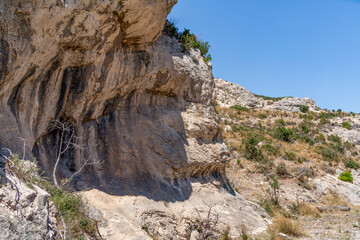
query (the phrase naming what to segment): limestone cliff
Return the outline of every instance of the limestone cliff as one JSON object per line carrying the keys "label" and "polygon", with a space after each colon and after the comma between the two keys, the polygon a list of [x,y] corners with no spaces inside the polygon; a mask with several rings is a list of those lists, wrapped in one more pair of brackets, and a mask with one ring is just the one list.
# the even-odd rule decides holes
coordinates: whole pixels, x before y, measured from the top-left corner
{"label": "limestone cliff", "polygon": [[[76,137],[79,148],[69,148],[61,157],[58,172],[58,180],[70,177],[82,167],[85,161],[98,163],[87,166],[71,181],[74,190],[94,189],[81,194],[89,206],[89,214],[100,222],[100,232],[108,239],[148,239],[148,233],[154,234],[162,239],[184,239],[193,220],[210,208],[216,211],[220,217],[218,230],[224,230],[226,225],[230,225],[232,235],[239,236],[243,225],[248,226],[249,231],[258,232],[266,228],[267,214],[256,205],[249,202],[233,191],[227,182],[224,169],[230,155],[223,141],[215,109],[214,89],[215,85],[210,66],[204,62],[198,50],[184,52],[177,40],[161,35],[165,21],[176,0],[62,0],[26,0],[5,0],[0,3],[0,143],[14,151],[23,152],[23,139],[25,139],[26,159],[35,156],[46,173],[50,177],[60,150],[73,133]],[[54,120],[68,125],[70,130],[65,132],[53,126]]]}
{"label": "limestone cliff", "polygon": [[295,98],[291,97],[275,98],[260,96],[255,95],[245,88],[237,84],[232,83],[221,79],[215,79],[215,83],[216,85],[215,89],[215,93],[218,105],[222,107],[229,107],[235,105],[246,106],[244,107],[255,108],[273,110],[279,110],[291,112],[300,112],[300,105],[308,106],[310,110],[314,111],[318,109],[316,102],[312,99],[306,97],[302,99],[297,97]]}
{"label": "limestone cliff", "polygon": [[220,175],[227,158],[227,150],[221,140],[220,131],[213,106],[213,94],[214,82],[212,74],[197,52],[183,53],[178,43],[167,37],[160,37],[166,17],[176,1],[163,0],[101,1],[97,0],[65,1],[53,0],[49,1],[29,0],[25,1],[1,1],[0,6],[0,87],[0,112],[1,142],[20,151],[22,144],[18,137],[26,139],[27,150],[39,160],[44,169],[50,172],[53,168],[59,146],[59,130],[50,126],[54,119],[71,124],[81,142],[82,149],[69,151],[62,156],[60,177],[68,177],[79,168],[85,159],[103,162],[86,168],[82,177],[74,182],[76,188],[95,187],[117,194],[142,194],[161,199],[163,194],[176,198],[182,198],[192,192],[186,178],[211,174]]}

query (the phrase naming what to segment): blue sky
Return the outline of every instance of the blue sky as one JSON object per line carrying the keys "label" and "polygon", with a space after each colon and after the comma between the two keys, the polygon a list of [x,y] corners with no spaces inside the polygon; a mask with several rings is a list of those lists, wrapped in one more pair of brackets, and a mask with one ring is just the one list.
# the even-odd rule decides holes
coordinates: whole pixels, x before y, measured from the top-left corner
{"label": "blue sky", "polygon": [[177,20],[177,25],[180,31],[187,27],[202,39],[210,43],[214,76],[242,85],[255,93],[270,96],[312,97],[321,108],[338,109],[360,113],[360,0],[228,0],[224,1],[212,0],[180,0],[168,17]]}

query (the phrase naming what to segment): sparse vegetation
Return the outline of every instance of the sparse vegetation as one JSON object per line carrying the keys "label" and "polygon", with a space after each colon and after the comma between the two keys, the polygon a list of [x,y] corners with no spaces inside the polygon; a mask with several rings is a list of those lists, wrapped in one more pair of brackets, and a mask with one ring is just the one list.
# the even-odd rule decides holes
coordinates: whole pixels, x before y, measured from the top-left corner
{"label": "sparse vegetation", "polygon": [[301,105],[299,108],[302,113],[305,113],[309,111],[309,106],[305,105]]}
{"label": "sparse vegetation", "polygon": [[272,200],[275,205],[279,205],[279,186],[278,177],[275,175],[270,175],[270,180],[269,182],[271,189],[270,191]]}
{"label": "sparse vegetation", "polygon": [[351,159],[349,159],[345,164],[346,167],[357,170],[359,168],[360,168],[359,164],[354,161]]}
{"label": "sparse vegetation", "polygon": [[246,108],[248,107],[244,107],[239,105],[233,105],[235,106],[231,106],[230,108],[235,110],[240,111],[250,112],[250,109]]}
{"label": "sparse vegetation", "polygon": [[297,159],[297,156],[295,152],[291,151],[285,151],[285,155],[288,160],[293,161]]}
{"label": "sparse vegetation", "polygon": [[258,145],[261,140],[262,139],[258,136],[260,135],[252,134],[244,141],[245,149],[245,158],[249,160],[252,160],[258,162],[262,162],[266,161],[266,160],[261,150],[258,146]]}
{"label": "sparse vegetation", "polygon": [[297,221],[287,218],[281,215],[278,215],[274,220],[273,224],[270,228],[270,232],[272,232],[274,236],[275,234],[280,232],[291,236],[299,237],[303,235],[304,235],[303,231],[300,227]]}
{"label": "sparse vegetation", "polygon": [[342,122],[342,127],[348,129],[348,130],[352,130],[352,125],[350,123],[346,122]]}
{"label": "sparse vegetation", "polygon": [[80,197],[56,186],[45,177],[38,166],[33,161],[29,166],[24,164],[24,160],[19,159],[18,155],[14,155],[11,159],[14,164],[11,170],[15,175],[30,187],[37,185],[46,190],[50,195],[50,201],[52,201],[58,211],[57,217],[60,222],[62,218],[66,226],[66,229],[64,238],[69,239],[84,239],[90,237],[94,239],[101,239],[100,235],[97,230],[97,222],[89,218],[85,213],[85,207]]}
{"label": "sparse vegetation", "polygon": [[[300,222],[305,218],[309,219],[322,217],[318,209],[318,203],[306,202],[291,204],[288,195],[290,191],[288,182],[296,183],[293,187],[297,186],[308,192],[312,192],[318,187],[312,180],[321,177],[326,174],[334,175],[339,167],[346,167],[350,169],[360,169],[357,159],[360,153],[354,143],[344,142],[337,134],[330,135],[328,130],[338,126],[339,118],[346,113],[323,111],[309,111],[301,113],[293,113],[274,110],[266,110],[260,109],[244,111],[240,107],[218,108],[219,114],[224,119],[221,125],[227,120],[235,131],[224,133],[225,141],[230,140],[236,147],[237,154],[242,158],[241,163],[242,167],[230,168],[242,173],[246,180],[242,181],[233,181],[232,183],[237,185],[238,189],[249,194],[254,194],[259,203],[274,220],[281,216],[283,221],[277,228],[273,227],[276,236],[280,232],[293,236],[302,236],[304,231],[300,228],[295,231],[280,229],[280,225],[292,225],[285,223],[289,220],[294,225],[299,225],[296,219]],[[251,186],[248,191],[245,187],[240,188],[241,184],[246,184],[254,179],[258,182],[265,178],[269,180],[270,189],[263,188],[266,192],[253,193],[255,188],[258,192],[260,187]],[[354,181],[348,175],[345,181]],[[345,122],[352,122],[348,118]]]}
{"label": "sparse vegetation", "polygon": [[277,128],[276,129],[274,133],[274,137],[278,139],[286,142],[290,142],[294,133],[291,129],[289,129],[285,128],[287,127],[281,126]]}
{"label": "sparse vegetation", "polygon": [[199,49],[204,61],[209,63],[212,59],[211,55],[209,53],[210,46],[209,42],[205,42],[199,39],[195,34],[191,33],[189,29],[184,29],[184,31],[183,32],[179,32],[178,28],[176,26],[176,22],[173,20],[166,20],[166,22],[164,28],[163,33],[171,37],[173,37],[177,39],[181,42],[181,44],[183,51],[188,51],[193,48],[195,49]]}
{"label": "sparse vegetation", "polygon": [[279,164],[276,168],[276,173],[280,176],[284,176],[288,175],[287,168],[286,169],[286,164],[282,162],[282,163]]}
{"label": "sparse vegetation", "polygon": [[262,95],[254,94],[255,96],[261,98],[265,100],[270,100],[275,101],[273,102],[279,101],[285,98],[294,98],[290,96],[280,97],[271,97]]}

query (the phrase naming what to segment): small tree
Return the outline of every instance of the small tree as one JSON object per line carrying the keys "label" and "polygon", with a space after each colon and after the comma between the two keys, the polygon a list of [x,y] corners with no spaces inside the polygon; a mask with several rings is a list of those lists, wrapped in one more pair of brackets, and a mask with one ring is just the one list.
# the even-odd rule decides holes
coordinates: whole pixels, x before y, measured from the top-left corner
{"label": "small tree", "polygon": [[[62,157],[65,153],[71,149],[77,149],[79,150],[84,148],[79,144],[80,138],[76,136],[76,126],[68,122],[62,122],[59,120],[53,120],[52,125],[52,130],[58,130],[60,133],[60,139],[56,156],[56,159],[52,174],[53,178],[54,184],[57,188],[60,188],[57,179],[57,173],[58,167]],[[84,159],[81,168],[73,174],[66,180],[61,184],[61,188],[62,187],[68,183],[76,176],[81,173],[85,166],[98,164],[102,162],[96,161],[90,161],[90,159]]]}
{"label": "small tree", "polygon": [[271,188],[270,191],[271,198],[275,205],[278,205],[279,203],[279,188],[278,177],[274,174],[273,174],[268,177],[270,177],[270,181],[269,183]]}

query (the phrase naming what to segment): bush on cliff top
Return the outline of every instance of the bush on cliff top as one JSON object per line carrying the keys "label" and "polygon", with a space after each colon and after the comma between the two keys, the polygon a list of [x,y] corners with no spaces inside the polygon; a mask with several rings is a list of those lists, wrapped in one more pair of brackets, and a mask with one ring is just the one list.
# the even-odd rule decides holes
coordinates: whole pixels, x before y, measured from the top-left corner
{"label": "bush on cliff top", "polygon": [[199,49],[203,57],[203,61],[208,62],[212,60],[211,54],[210,56],[209,51],[210,47],[209,42],[204,42],[198,38],[195,34],[191,33],[189,29],[184,29],[184,30],[181,34],[179,31],[174,20],[166,20],[166,22],[164,28],[163,33],[171,37],[173,37],[177,39],[181,42],[181,44],[183,51],[187,51],[191,49],[192,48]]}

